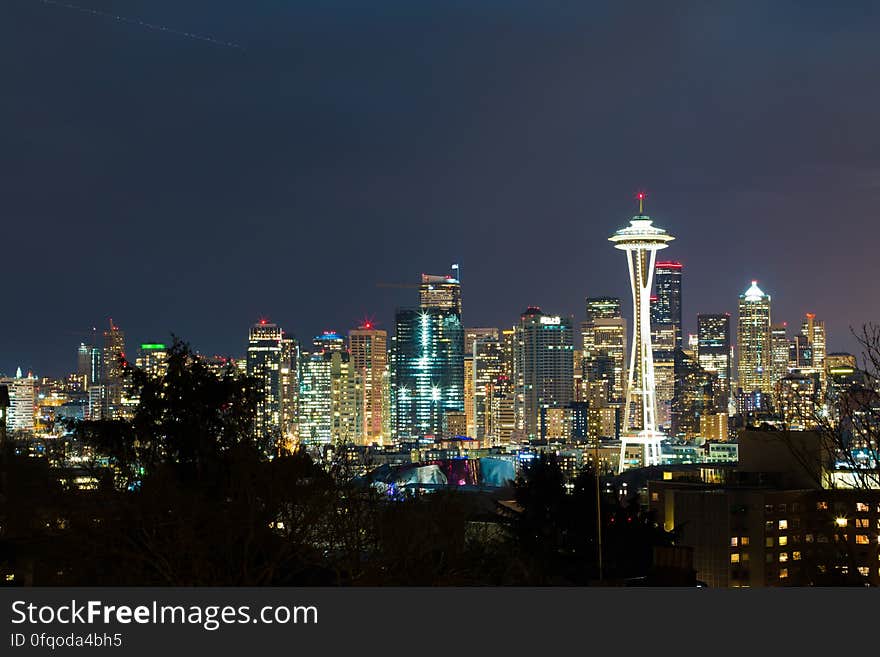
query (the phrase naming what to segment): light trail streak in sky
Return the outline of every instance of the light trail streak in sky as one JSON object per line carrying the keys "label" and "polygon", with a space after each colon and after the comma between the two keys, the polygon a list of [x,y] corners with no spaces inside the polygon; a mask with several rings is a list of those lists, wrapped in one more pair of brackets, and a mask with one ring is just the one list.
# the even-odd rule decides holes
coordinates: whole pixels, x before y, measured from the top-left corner
{"label": "light trail streak in sky", "polygon": [[80,6],[58,0],[39,0],[45,5],[54,6],[86,14],[114,20],[120,22],[195,40],[244,51],[243,47],[236,43],[222,40],[207,36],[144,21],[137,19]]}

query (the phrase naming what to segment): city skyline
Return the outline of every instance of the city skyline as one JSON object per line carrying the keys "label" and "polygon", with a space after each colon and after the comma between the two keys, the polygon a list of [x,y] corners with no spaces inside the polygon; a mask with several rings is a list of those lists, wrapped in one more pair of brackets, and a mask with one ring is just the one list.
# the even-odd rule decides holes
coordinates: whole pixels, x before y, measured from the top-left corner
{"label": "city skyline", "polygon": [[[76,349],[82,344],[89,345],[95,339],[100,343],[102,331],[109,326],[122,325],[127,336],[134,333],[123,324],[108,316],[106,325],[97,325],[87,330],[69,333],[71,340],[64,345],[65,360],[54,364],[44,371],[25,366],[26,359],[17,359],[7,351],[0,358],[0,363],[12,363],[10,371],[0,369],[0,375],[11,376],[18,368],[26,373],[31,372],[36,376],[60,377],[76,370]],[[288,331],[288,324],[277,320],[271,315],[263,315],[253,318],[241,329],[246,332],[248,328],[256,323],[269,323],[282,328],[302,345],[308,345],[315,338],[330,331],[344,335],[367,324],[371,328],[388,331],[390,337],[394,332],[393,312],[390,321],[385,322],[375,313],[368,313],[344,326],[317,325],[312,332]],[[248,341],[239,339],[239,344],[224,350],[202,348],[202,344],[211,341],[203,336],[186,336],[170,330],[163,335],[138,335],[126,340],[127,349],[133,353],[137,345],[154,341],[169,342],[173,336],[181,338],[205,355],[218,356],[245,360],[247,356]],[[683,312],[683,338],[698,335],[697,316],[703,314],[729,314],[733,321],[738,317],[736,303],[732,303],[731,310]],[[521,313],[529,307],[545,307],[531,303],[498,324],[471,322],[467,312],[467,286],[462,282],[463,312],[463,324],[467,326],[484,325],[502,329],[516,324]],[[851,353],[860,359],[858,344],[846,329],[845,341],[832,334],[827,353]],[[787,318],[778,322],[777,301],[774,297],[772,320],[774,325],[786,325],[792,338],[805,315],[813,313],[822,316],[821,308],[817,314],[814,308],[804,310],[790,322]],[[580,311],[555,313],[565,317],[572,317],[577,324],[584,321],[583,298]],[[631,323],[632,307],[624,303],[621,312],[622,317]],[[409,277],[413,280],[399,286],[403,287],[416,288],[417,275]],[[685,263],[682,287],[687,290],[689,275]],[[841,343],[849,343],[850,349],[838,348]],[[738,345],[734,335],[730,339],[735,349]],[[408,304],[402,303],[394,311],[404,308]],[[748,284],[761,283],[753,279]],[[550,312],[558,309],[546,308]],[[617,298],[626,299],[624,294]],[[833,321],[825,322],[832,325]]]}
{"label": "city skyline", "polygon": [[[393,2],[357,7],[212,3],[210,13],[164,0],[127,9],[126,15],[242,44],[239,51],[29,2],[6,2],[0,10],[0,39],[29,66],[10,70],[0,120],[8,127],[0,154],[0,214],[4,221],[7,271],[23,283],[6,287],[7,321],[0,328],[0,370],[58,374],[72,367],[70,354],[87,331],[113,317],[134,341],[165,340],[172,330],[206,353],[243,353],[241,333],[262,315],[304,340],[328,327],[343,331],[372,314],[380,328],[392,330],[394,307],[408,304],[406,291],[376,287],[378,283],[411,283],[415,274],[462,264],[465,325],[507,326],[530,304],[580,319],[584,296],[628,296],[627,283],[603,240],[631,211],[625,200],[641,185],[649,191],[648,212],[680,237],[667,256],[685,263],[684,332],[696,332],[696,313],[735,312],[736,298],[754,278],[774,298],[774,317],[795,326],[806,311],[825,318],[832,351],[855,351],[848,329],[880,317],[865,264],[874,256],[870,240],[851,240],[875,204],[877,149],[870,108],[878,91],[868,86],[878,18],[855,7],[732,7],[725,21],[701,6],[681,15],[647,2],[643,7],[505,6],[423,4],[402,14]],[[631,39],[634,11],[651,29]]]}

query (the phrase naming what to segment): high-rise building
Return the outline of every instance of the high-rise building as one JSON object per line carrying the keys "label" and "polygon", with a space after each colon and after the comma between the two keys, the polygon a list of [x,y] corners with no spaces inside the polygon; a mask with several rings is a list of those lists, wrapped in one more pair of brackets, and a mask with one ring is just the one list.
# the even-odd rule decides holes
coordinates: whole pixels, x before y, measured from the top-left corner
{"label": "high-rise building", "polygon": [[826,334],[824,321],[816,319],[815,313],[807,313],[803,322],[801,332],[807,339],[811,348],[813,370],[819,375],[819,387],[818,394],[820,398],[825,389],[827,377],[826,356]]}
{"label": "high-rise building", "polygon": [[400,309],[396,314],[396,331],[394,339],[393,394],[395,413],[395,435],[398,441],[433,440],[445,435],[444,417],[447,412],[463,413],[465,409],[464,394],[464,332],[461,320],[461,294],[459,282],[450,276],[432,276],[423,274],[420,289],[420,309]]}
{"label": "high-rise building", "polygon": [[360,423],[355,440],[358,444],[367,445],[376,443],[381,445],[390,440],[390,381],[389,377],[387,332],[373,327],[372,323],[365,322],[357,328],[349,331],[349,344],[353,370],[359,381],[359,389],[360,395],[358,400]]}
{"label": "high-rise building", "polygon": [[771,350],[770,363],[770,384],[775,389],[777,383],[789,373],[791,352],[791,346],[788,338],[787,329],[787,324],[783,322],[784,323],[771,325],[770,334],[770,346]]}
{"label": "high-rise building", "polygon": [[701,367],[696,359],[692,358],[680,349],[676,351],[677,361],[676,367],[677,377],[675,388],[675,395],[672,405],[672,432],[679,437],[690,440],[700,435],[702,418],[715,414],[718,410],[714,396],[717,376],[715,372],[708,372]]}
{"label": "high-rise building", "polygon": [[[302,354],[303,360],[298,403],[298,423],[297,438],[300,443],[311,446],[319,446],[333,444],[353,444],[363,440],[363,396],[362,379],[357,373],[349,350],[339,348],[336,332],[326,331],[312,341],[316,351]],[[361,350],[358,357],[365,356]]]}
{"label": "high-rise building", "polygon": [[651,339],[650,301],[657,251],[666,248],[673,237],[664,230],[652,225],[652,219],[643,213],[644,194],[639,194],[639,213],[631,218],[630,225],[617,231],[610,239],[616,248],[625,251],[629,270],[633,302],[633,337],[622,431],[619,467],[622,471],[627,465],[625,457],[628,444],[642,445],[642,465],[659,465],[662,434],[657,430],[655,377]]}
{"label": "high-rise building", "polygon": [[652,324],[671,324],[676,348],[682,347],[682,263],[675,261],[656,262],[655,269],[655,285],[656,295],[652,298],[651,311]]}
{"label": "high-rise building", "polygon": [[149,376],[155,378],[160,378],[164,376],[167,370],[168,349],[164,343],[144,343],[140,345],[138,355],[135,362],[136,367],[144,372]]}
{"label": "high-rise building", "polygon": [[570,406],[573,394],[573,331],[571,318],[544,314],[538,307],[530,307],[522,314],[517,330],[517,356],[522,418],[522,425],[529,440],[547,438],[548,418],[552,418],[554,414],[548,413],[549,409],[562,409]]}
{"label": "high-rise building", "polygon": [[698,332],[697,359],[701,368],[705,371],[716,374],[717,386],[715,398],[716,406],[726,412],[730,397],[731,364],[730,317],[728,313],[719,314],[697,314]]}
{"label": "high-rise building", "polygon": [[14,378],[9,377],[0,379],[0,384],[7,387],[9,399],[9,406],[5,414],[5,424],[7,432],[33,432],[35,427],[35,380],[31,375],[23,376],[21,368],[18,368]]}
{"label": "high-rise building", "polygon": [[298,420],[298,441],[306,445],[326,445],[332,443],[332,429],[333,401],[331,373],[331,354],[340,352],[327,352],[327,358],[322,350],[310,353],[303,353],[299,397]]}
{"label": "high-rise building", "polygon": [[617,297],[589,297],[585,299],[586,315],[586,321],[591,322],[598,319],[616,319],[621,317],[621,300]]}
{"label": "high-rise building", "polygon": [[103,332],[103,345],[100,358],[100,375],[98,379],[98,384],[101,388],[94,397],[98,402],[100,408],[93,409],[92,419],[122,419],[125,414],[125,405],[123,399],[125,393],[124,386],[125,339],[123,331],[110,319],[108,329]]}
{"label": "high-rise building", "polygon": [[474,353],[474,342],[485,338],[497,341],[499,333],[498,328],[486,327],[466,328],[464,332],[464,391],[465,403],[466,435],[470,437],[476,437],[477,433],[476,419]]}
{"label": "high-rise building", "polygon": [[[284,437],[282,425],[282,392],[281,379],[283,330],[278,326],[265,320],[261,320],[250,328],[246,364],[247,375],[256,381],[258,394],[254,426],[255,436],[261,448],[266,455],[274,455],[281,444]],[[290,368],[290,363],[285,363],[286,368]]]}
{"label": "high-rise building", "polygon": [[505,370],[503,343],[498,339],[497,330],[495,337],[486,336],[473,341],[471,352],[473,397],[472,402],[472,410],[474,429],[473,437],[490,446],[500,443],[500,425],[497,419],[499,411],[492,406],[500,406],[500,400],[508,396],[512,405],[512,396],[508,395],[509,385]]}
{"label": "high-rise building", "polygon": [[460,282],[450,275],[434,275],[422,274],[420,289],[420,307],[451,310],[460,317],[462,308]]}
{"label": "high-rise building", "polygon": [[297,421],[300,381],[300,353],[299,344],[296,339],[286,333],[282,333],[280,361],[280,412],[281,432],[285,447],[290,448],[296,442],[298,426]]}
{"label": "high-rise building", "polygon": [[581,324],[582,344],[585,377],[588,385],[600,380],[608,381],[608,390],[606,402],[614,404],[623,404],[626,386],[626,362],[627,328],[626,320],[621,316],[621,303],[619,298],[611,297],[594,297],[586,299],[586,321]]}
{"label": "high-rise building", "polygon": [[763,292],[758,286],[756,281],[753,281],[748,290],[739,297],[738,330],[737,340],[739,349],[738,370],[740,388],[747,393],[759,390],[767,394],[772,394],[771,365],[772,361],[771,338],[771,297]]}

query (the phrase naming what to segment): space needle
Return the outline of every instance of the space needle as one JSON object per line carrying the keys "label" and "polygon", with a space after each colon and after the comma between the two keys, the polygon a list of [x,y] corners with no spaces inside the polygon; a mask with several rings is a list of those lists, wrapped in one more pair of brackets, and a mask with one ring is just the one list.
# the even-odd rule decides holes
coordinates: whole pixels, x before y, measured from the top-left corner
{"label": "space needle", "polygon": [[619,473],[625,469],[625,454],[629,445],[642,445],[642,466],[659,465],[662,435],[657,429],[655,383],[650,318],[650,299],[657,251],[666,248],[673,237],[664,230],[652,225],[652,219],[644,213],[645,193],[639,192],[639,213],[631,218],[630,225],[619,230],[609,239],[616,248],[626,252],[633,299],[633,335],[621,438]]}

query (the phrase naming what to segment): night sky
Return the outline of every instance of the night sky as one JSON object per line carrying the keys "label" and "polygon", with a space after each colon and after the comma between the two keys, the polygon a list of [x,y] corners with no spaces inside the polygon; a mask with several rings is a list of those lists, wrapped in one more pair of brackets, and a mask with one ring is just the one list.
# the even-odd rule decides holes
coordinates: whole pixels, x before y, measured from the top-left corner
{"label": "night sky", "polygon": [[685,331],[695,332],[697,312],[736,312],[737,298],[754,278],[773,299],[773,319],[798,326],[805,311],[827,320],[830,351],[856,349],[848,327],[880,319],[875,283],[880,157],[878,62],[880,58],[880,13],[868,2],[833,8],[829,2],[621,2],[482,0],[337,1],[243,0],[76,0],[76,5],[241,45],[235,48],[33,0],[3,0],[0,4],[0,204],[4,275],[0,371],[59,375],[75,369],[77,343],[110,317],[126,331],[129,346],[178,334],[206,353],[243,354],[249,325],[264,316],[305,341],[323,329],[349,330],[367,315],[392,333],[394,307],[417,303],[417,290],[376,287],[378,283],[417,283],[420,272],[447,273],[452,262],[461,263],[465,326],[511,326],[527,304],[582,319],[584,296],[629,294],[625,258],[606,239],[635,213],[634,191],[648,190],[647,211],[677,239],[662,255],[683,261]]}

